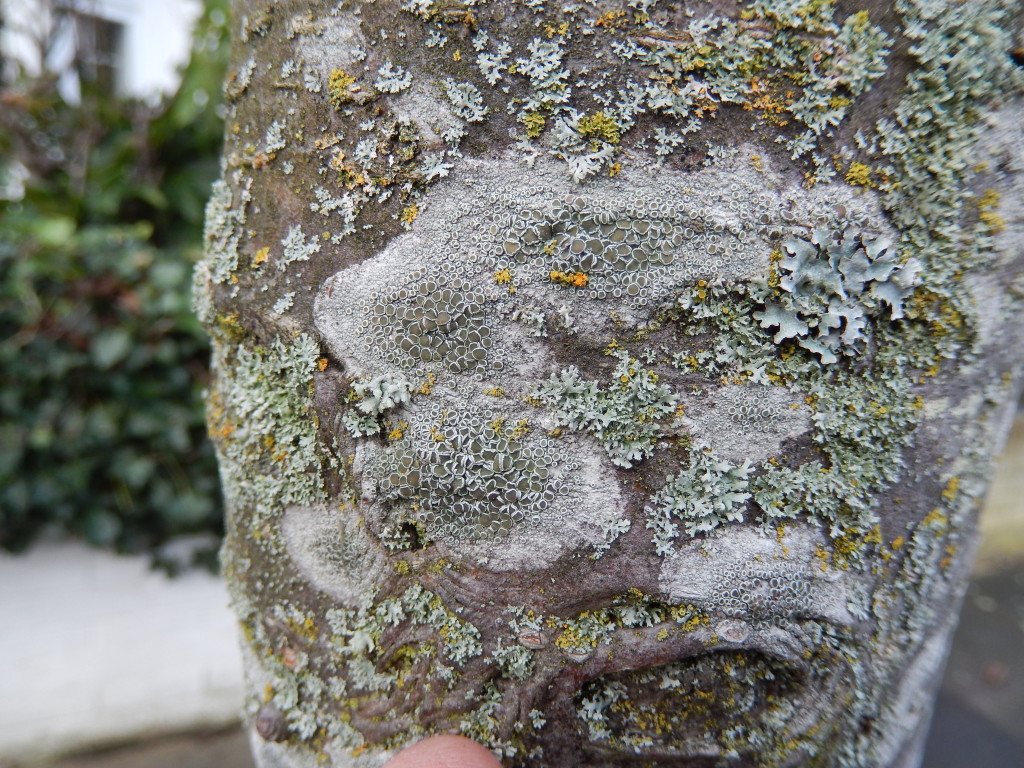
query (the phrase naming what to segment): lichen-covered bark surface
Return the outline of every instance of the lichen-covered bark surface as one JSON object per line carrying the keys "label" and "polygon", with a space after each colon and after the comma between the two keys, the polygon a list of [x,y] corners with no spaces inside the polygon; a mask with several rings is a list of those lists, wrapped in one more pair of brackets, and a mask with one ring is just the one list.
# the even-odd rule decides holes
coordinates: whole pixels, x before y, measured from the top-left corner
{"label": "lichen-covered bark surface", "polygon": [[254,748],[260,766],[380,766],[395,750],[428,733],[459,731],[493,748],[507,766],[914,766],[973,542],[974,517],[1021,383],[1024,345],[1024,76],[1020,10],[1013,0],[878,3],[601,1],[335,2],[238,2],[224,169],[208,209],[207,258],[197,271],[197,309],[215,339],[215,379],[208,394],[210,430],[218,445],[230,516],[223,561],[244,636]]}

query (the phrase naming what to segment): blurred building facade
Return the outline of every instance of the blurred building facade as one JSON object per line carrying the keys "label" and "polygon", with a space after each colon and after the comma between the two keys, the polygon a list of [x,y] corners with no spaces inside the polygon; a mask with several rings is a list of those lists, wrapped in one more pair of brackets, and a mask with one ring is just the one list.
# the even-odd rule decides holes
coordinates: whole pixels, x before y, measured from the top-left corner
{"label": "blurred building facade", "polygon": [[176,88],[180,68],[188,61],[192,25],[202,10],[202,0],[0,0],[0,50],[3,62],[2,78],[7,83],[23,75],[35,77],[49,73],[56,77],[61,95],[70,103],[78,103],[84,80],[95,81],[101,88],[125,96],[153,99]]}

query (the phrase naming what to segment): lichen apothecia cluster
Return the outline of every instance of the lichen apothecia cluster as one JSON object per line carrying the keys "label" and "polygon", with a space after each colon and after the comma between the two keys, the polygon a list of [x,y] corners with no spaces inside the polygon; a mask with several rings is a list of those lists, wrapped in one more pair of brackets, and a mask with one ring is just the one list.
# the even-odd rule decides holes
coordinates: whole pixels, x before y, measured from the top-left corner
{"label": "lichen apothecia cluster", "polygon": [[[461,730],[517,765],[545,766],[544,735],[557,727],[542,693],[577,668],[585,684],[564,694],[581,743],[606,751],[751,759],[768,767],[815,759],[842,768],[869,768],[894,760],[923,702],[899,683],[907,662],[934,667],[935,604],[953,600],[964,527],[981,494],[999,406],[1020,384],[1013,370],[956,413],[966,427],[954,453],[928,467],[907,460],[940,401],[938,382],[985,373],[977,355],[987,320],[972,276],[997,267],[1020,228],[1004,206],[1022,172],[1006,107],[1024,94],[1024,73],[1010,53],[1020,12],[1010,0],[899,0],[886,15],[815,0],[740,3],[732,14],[669,0],[606,2],[371,0],[243,11],[227,98],[226,163],[207,210],[206,258],[196,271],[196,310],[216,341],[208,420],[220,457],[230,514],[225,566],[245,635],[253,689],[249,705],[269,763],[380,766],[389,751],[425,733]],[[661,574],[642,589],[612,590],[550,610],[543,595],[487,613],[456,587],[483,573],[543,572],[551,591],[582,589],[571,568],[611,563],[624,552]],[[328,561],[346,564],[337,605],[325,609],[312,567],[281,521],[308,509],[325,510]],[[935,506],[888,521],[913,470]],[[775,548],[741,562],[724,542],[747,529]],[[800,526],[821,532],[809,565],[790,555]],[[615,658],[633,653],[679,660],[646,669],[641,655],[615,672]],[[699,557],[704,586],[682,584],[679,568]],[[999,310],[1003,319],[1024,302],[1021,291]],[[865,118],[881,102],[896,105],[876,122]],[[978,155],[986,134],[1010,134]]]}

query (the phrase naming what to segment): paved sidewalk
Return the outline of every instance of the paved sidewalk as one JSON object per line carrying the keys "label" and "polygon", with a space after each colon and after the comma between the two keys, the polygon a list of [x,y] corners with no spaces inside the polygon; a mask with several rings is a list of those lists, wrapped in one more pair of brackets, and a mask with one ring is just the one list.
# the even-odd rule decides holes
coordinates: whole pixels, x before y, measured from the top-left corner
{"label": "paved sidewalk", "polygon": [[40,544],[23,556],[0,555],[0,761],[66,752],[93,745],[200,727],[217,727],[236,722],[242,701],[242,675],[235,621],[221,580],[197,569],[172,580],[150,569],[147,557],[119,557],[72,542]]}

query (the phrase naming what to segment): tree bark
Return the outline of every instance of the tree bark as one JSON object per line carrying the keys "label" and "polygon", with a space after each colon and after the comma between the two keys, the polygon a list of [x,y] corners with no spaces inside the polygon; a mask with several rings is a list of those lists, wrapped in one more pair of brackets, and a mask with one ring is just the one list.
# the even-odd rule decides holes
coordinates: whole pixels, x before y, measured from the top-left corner
{"label": "tree bark", "polygon": [[1012,0],[914,3],[687,3],[646,0],[587,2],[238,2],[223,174],[207,210],[207,258],[197,271],[196,308],[213,336],[215,378],[208,395],[209,428],[218,445],[229,515],[223,561],[244,638],[254,752],[259,766],[375,766],[425,733],[461,732],[494,750],[506,766],[915,766],[975,540],[975,515],[1021,388],[1024,341],[1024,154],[1021,10]]}

